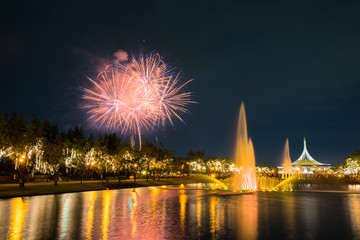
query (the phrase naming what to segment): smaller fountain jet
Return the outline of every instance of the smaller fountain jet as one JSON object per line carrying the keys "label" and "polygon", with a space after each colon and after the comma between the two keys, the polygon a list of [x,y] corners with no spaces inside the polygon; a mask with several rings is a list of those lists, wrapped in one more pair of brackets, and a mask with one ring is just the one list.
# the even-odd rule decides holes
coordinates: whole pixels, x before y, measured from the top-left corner
{"label": "smaller fountain jet", "polygon": [[288,139],[286,139],[286,141],[283,156],[283,178],[287,178],[291,176],[293,171],[292,168],[292,164],[290,156],[289,143]]}

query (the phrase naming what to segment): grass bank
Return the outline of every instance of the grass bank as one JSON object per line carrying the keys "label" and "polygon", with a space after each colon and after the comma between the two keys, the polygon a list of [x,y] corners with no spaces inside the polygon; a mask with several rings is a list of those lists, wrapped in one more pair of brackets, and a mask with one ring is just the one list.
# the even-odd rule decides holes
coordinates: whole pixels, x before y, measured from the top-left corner
{"label": "grass bank", "polygon": [[207,183],[211,181],[202,177],[186,177],[182,178],[170,179],[152,180],[146,181],[146,179],[139,179],[135,182],[132,180],[122,180],[120,183],[116,180],[110,180],[109,183],[103,182],[99,180],[93,181],[83,181],[83,184],[79,181],[59,182],[57,186],[54,186],[53,182],[26,183],[24,188],[18,186],[18,184],[0,184],[0,198],[7,198],[29,196],[44,195],[76,192],[91,191],[111,189],[133,188],[140,187],[158,186],[167,185],[176,185],[194,183]]}

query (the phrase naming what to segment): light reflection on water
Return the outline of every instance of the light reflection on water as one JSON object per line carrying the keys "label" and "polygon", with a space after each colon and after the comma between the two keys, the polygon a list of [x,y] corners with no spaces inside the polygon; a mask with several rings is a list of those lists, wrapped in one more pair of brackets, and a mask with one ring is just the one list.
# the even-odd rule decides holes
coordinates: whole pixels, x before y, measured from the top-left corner
{"label": "light reflection on water", "polygon": [[355,235],[360,236],[360,200],[358,196],[354,194],[351,194],[348,199],[349,211],[350,212],[352,231],[353,231]]}
{"label": "light reflection on water", "polygon": [[101,226],[102,232],[102,239],[106,240],[108,239],[108,235],[110,218],[110,211],[112,196],[112,192],[108,190],[102,192],[103,203],[102,206],[102,222]]}
{"label": "light reflection on water", "polygon": [[9,239],[14,240],[21,239],[22,237],[22,231],[24,224],[27,211],[28,203],[22,199],[20,198],[15,198],[13,202],[12,203],[12,215],[10,229],[10,234]]}
{"label": "light reflection on water", "polygon": [[92,238],[92,232],[94,216],[94,210],[95,200],[97,199],[98,191],[88,192],[88,198],[87,202],[84,197],[85,203],[84,210],[85,210],[84,212],[86,215],[85,219],[87,219],[85,226],[86,226],[85,233],[86,231],[85,236],[87,240],[91,240]]}
{"label": "light reflection on water", "polygon": [[248,239],[250,240],[257,239],[258,229],[258,207],[257,194],[248,194],[239,199],[241,201],[237,204],[243,207],[241,207],[237,208],[237,217],[239,218],[238,223],[238,229],[242,229],[239,233],[240,240],[241,239]]}
{"label": "light reflection on water", "polygon": [[180,219],[182,232],[184,233],[185,229],[185,224],[186,210],[186,206],[187,196],[185,190],[179,190],[180,196],[179,194],[180,211]]}
{"label": "light reflection on water", "polygon": [[236,195],[219,195],[212,191],[196,190],[179,190],[150,187],[144,188],[100,191],[7,199],[0,200],[0,233],[1,239],[251,239],[332,239],[336,238],[347,239],[356,239],[360,234],[360,194],[309,193],[289,192],[274,193],[264,192]]}

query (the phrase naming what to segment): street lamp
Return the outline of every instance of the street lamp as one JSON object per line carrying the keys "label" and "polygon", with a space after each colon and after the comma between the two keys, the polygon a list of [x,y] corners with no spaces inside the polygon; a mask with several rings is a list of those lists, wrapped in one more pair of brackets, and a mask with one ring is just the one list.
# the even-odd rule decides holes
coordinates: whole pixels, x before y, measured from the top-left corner
{"label": "street lamp", "polygon": [[19,161],[22,162],[24,161],[25,157],[25,155],[22,155]]}
{"label": "street lamp", "polygon": [[135,162],[134,166],[135,170],[134,175],[134,182],[136,182],[137,166],[138,166]]}
{"label": "street lamp", "polygon": [[21,166],[25,159],[25,155],[22,155],[19,159],[19,169],[18,167],[19,171],[19,185],[20,187],[24,187],[25,177],[25,170],[26,166],[24,167]]}

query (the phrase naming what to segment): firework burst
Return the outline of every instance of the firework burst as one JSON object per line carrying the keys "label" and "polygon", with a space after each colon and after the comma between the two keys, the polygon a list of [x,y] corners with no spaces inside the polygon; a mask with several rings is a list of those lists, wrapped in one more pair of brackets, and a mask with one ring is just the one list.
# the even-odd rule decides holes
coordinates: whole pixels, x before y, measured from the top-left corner
{"label": "firework burst", "polygon": [[152,54],[146,57],[142,56],[132,58],[125,64],[118,64],[108,65],[104,70],[100,72],[95,80],[88,78],[92,83],[92,87],[83,89],[84,108],[88,115],[88,120],[100,128],[113,132],[119,132],[122,134],[137,135],[141,146],[141,136],[143,132],[151,129],[157,126],[165,126],[167,122],[173,125],[173,117],[181,120],[180,113],[188,113],[187,107],[194,102],[191,98],[191,93],[184,91],[184,87],[192,80],[190,80],[180,85],[180,75],[176,73],[164,63],[158,54]]}

